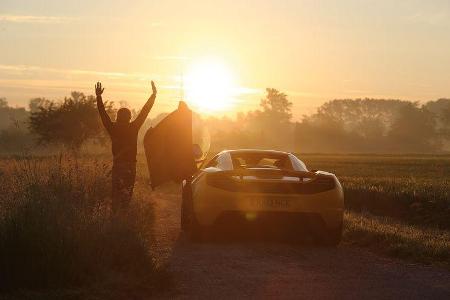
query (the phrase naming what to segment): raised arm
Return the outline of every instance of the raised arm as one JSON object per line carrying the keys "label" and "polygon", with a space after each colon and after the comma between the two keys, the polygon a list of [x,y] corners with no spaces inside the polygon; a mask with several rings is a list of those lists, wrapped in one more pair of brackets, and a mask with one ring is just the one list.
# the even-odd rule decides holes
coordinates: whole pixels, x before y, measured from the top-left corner
{"label": "raised arm", "polygon": [[153,81],[151,81],[152,90],[152,94],[143,107],[137,117],[133,122],[133,124],[139,128],[140,128],[146,119],[150,111],[154,104],[157,92],[157,90]]}
{"label": "raised arm", "polygon": [[111,132],[112,126],[112,122],[110,118],[105,109],[104,104],[102,100],[102,94],[104,90],[104,89],[99,81],[95,86],[96,98],[97,102],[97,106],[100,116],[102,122],[104,126],[107,130],[109,132]]}

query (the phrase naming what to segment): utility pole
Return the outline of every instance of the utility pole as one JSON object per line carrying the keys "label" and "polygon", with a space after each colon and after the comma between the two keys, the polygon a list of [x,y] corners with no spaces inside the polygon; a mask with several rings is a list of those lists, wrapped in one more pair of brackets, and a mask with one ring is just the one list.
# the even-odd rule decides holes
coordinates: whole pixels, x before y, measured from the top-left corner
{"label": "utility pole", "polygon": [[183,67],[181,71],[181,75],[180,92],[180,101],[184,101],[184,95],[185,97],[184,92],[184,72]]}

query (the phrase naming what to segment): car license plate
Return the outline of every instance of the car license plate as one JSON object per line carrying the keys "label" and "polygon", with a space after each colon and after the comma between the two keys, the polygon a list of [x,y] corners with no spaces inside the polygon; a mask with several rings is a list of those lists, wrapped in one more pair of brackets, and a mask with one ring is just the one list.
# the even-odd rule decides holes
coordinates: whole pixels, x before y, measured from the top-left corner
{"label": "car license plate", "polygon": [[289,206],[289,200],[284,198],[250,198],[250,205],[254,208],[274,209],[277,208],[288,208]]}

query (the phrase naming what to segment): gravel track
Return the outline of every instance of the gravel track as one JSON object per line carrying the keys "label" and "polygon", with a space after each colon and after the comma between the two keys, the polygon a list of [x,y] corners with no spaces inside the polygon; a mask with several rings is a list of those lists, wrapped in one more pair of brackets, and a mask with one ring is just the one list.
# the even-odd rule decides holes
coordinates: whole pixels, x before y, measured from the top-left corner
{"label": "gravel track", "polygon": [[155,192],[152,197],[155,202],[156,229],[156,249],[162,263],[166,263],[174,278],[175,287],[173,292],[159,296],[158,298],[221,299],[237,298],[316,299],[396,299],[400,298],[415,299],[450,299],[450,272],[439,268],[411,264],[378,256],[364,249],[342,246],[335,248],[323,248],[304,245],[291,245],[279,242],[261,241],[244,243],[240,242],[198,244],[189,242],[180,231],[179,225],[180,207],[180,197],[173,193]]}

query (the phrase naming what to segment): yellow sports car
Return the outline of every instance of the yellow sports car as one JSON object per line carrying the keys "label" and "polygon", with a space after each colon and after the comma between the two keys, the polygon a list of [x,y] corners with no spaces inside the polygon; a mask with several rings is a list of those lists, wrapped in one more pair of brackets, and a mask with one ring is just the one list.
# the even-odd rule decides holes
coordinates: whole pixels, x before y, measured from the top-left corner
{"label": "yellow sports car", "polygon": [[326,245],[336,245],[341,241],[344,205],[343,188],[335,175],[324,171],[309,171],[303,162],[293,154],[279,151],[246,149],[222,151],[214,157],[201,169],[188,180],[184,180],[182,184],[182,203],[181,224],[182,228],[193,239],[206,238],[212,229],[223,228],[232,228],[239,230],[252,226],[261,231],[285,226],[287,231],[294,232],[306,230],[312,232],[317,241]]}

